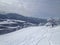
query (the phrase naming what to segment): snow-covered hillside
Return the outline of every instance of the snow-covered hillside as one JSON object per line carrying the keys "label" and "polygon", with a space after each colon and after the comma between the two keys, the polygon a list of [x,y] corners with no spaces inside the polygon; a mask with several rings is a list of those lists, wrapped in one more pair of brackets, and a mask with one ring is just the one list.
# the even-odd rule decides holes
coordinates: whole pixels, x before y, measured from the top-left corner
{"label": "snow-covered hillside", "polygon": [[31,27],[22,29],[8,34],[2,35],[0,35],[0,45],[60,45],[60,26],[54,27],[54,28],[42,26],[39,26],[35,27]]}
{"label": "snow-covered hillside", "polygon": [[18,30],[24,28],[32,26],[33,26],[37,25],[35,24],[21,20],[9,19],[0,19],[0,35],[3,34],[4,34]]}

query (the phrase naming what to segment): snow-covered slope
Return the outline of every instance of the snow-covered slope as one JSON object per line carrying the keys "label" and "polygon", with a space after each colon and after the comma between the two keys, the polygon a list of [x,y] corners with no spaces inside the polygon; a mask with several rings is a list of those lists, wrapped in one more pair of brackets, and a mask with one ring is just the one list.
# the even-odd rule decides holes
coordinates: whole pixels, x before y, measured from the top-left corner
{"label": "snow-covered slope", "polygon": [[60,45],[60,26],[54,27],[54,28],[42,26],[39,26],[35,27],[31,27],[22,29],[18,31],[13,32],[8,34],[2,35],[0,35],[0,45]]}

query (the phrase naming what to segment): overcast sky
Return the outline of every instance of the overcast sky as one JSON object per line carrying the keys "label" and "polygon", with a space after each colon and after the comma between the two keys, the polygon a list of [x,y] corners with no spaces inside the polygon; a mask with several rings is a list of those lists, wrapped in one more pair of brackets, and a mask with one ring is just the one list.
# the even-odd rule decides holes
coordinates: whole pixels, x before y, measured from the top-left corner
{"label": "overcast sky", "polygon": [[1,12],[12,13],[16,13],[21,14],[25,16],[29,16],[38,17],[44,17],[42,18],[47,17],[60,17],[60,0],[0,0],[0,14]]}

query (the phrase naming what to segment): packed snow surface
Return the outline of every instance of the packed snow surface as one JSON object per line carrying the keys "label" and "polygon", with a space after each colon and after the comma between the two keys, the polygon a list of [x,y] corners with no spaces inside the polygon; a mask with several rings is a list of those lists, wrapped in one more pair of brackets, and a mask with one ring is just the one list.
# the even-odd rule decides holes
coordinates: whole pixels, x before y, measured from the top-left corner
{"label": "packed snow surface", "polygon": [[21,29],[21,30],[10,33],[2,35],[0,35],[0,45],[60,45],[60,26],[55,27],[51,28],[53,27],[40,26],[36,26],[38,27],[32,27]]}

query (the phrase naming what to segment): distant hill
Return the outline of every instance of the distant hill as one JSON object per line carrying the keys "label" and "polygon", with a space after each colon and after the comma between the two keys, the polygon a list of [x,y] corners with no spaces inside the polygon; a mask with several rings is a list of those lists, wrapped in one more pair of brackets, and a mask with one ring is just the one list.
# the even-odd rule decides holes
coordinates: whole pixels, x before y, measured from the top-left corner
{"label": "distant hill", "polygon": [[9,13],[7,14],[0,14],[0,19],[12,19],[21,20],[33,23],[37,24],[42,23],[46,23],[48,21],[46,19],[42,19],[38,18],[30,17],[23,16],[19,14],[13,13]]}

